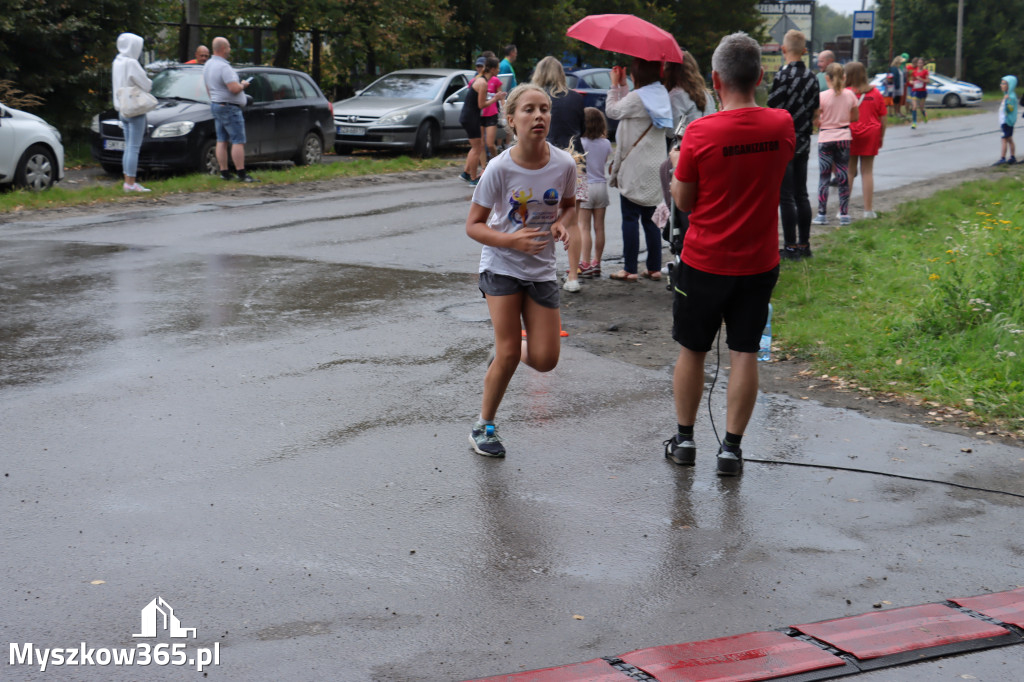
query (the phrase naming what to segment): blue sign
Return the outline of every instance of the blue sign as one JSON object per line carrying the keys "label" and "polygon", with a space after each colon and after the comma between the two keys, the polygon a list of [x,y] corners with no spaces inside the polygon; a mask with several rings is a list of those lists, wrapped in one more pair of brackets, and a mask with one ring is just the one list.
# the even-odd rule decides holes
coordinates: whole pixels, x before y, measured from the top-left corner
{"label": "blue sign", "polygon": [[874,37],[874,23],[875,11],[855,11],[853,14],[853,23],[852,38],[857,39],[870,39]]}

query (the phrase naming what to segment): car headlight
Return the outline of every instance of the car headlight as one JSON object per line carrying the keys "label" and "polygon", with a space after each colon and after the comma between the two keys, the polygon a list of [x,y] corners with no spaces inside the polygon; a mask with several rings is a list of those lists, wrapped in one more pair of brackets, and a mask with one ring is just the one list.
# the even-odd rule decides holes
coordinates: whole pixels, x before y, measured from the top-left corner
{"label": "car headlight", "polygon": [[92,117],[90,125],[90,130],[95,133],[100,133],[100,125],[99,121],[100,117],[98,113]]}
{"label": "car headlight", "polygon": [[191,121],[181,121],[164,124],[159,126],[153,131],[151,138],[165,138],[182,136],[187,134],[193,130],[195,123]]}
{"label": "car headlight", "polygon": [[402,110],[383,116],[377,121],[377,125],[387,125],[401,123],[408,117],[410,112],[407,110]]}

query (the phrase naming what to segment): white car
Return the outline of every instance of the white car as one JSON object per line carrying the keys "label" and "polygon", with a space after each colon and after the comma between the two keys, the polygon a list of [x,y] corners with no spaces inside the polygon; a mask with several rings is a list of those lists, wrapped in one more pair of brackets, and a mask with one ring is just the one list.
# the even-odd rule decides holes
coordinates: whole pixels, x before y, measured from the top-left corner
{"label": "white car", "polygon": [[64,149],[59,131],[39,117],[7,106],[0,102],[0,187],[11,184],[36,191],[47,189],[64,177]]}
{"label": "white car", "polygon": [[[926,106],[943,106],[951,108],[978,103],[982,100],[982,89],[971,83],[960,81],[938,74],[931,74],[927,83],[927,89]],[[884,82],[887,74],[883,72],[875,75],[870,83],[884,94]]]}

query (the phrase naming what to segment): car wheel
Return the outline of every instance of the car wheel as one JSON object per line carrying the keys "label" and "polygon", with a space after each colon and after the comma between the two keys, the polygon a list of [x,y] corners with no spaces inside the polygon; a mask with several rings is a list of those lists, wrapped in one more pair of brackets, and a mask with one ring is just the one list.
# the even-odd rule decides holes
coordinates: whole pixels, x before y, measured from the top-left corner
{"label": "car wheel", "polygon": [[54,154],[49,148],[41,145],[34,145],[27,150],[20,160],[15,173],[15,185],[34,191],[42,191],[52,186],[56,179],[58,173]]}
{"label": "car wheel", "polygon": [[961,106],[961,100],[959,96],[953,93],[948,93],[943,99],[943,104],[948,108],[955,108]]}
{"label": "car wheel", "polygon": [[121,176],[123,173],[123,168],[121,164],[109,163],[101,163],[100,165],[105,173],[110,176]]}
{"label": "car wheel", "polygon": [[293,160],[297,166],[317,164],[321,161],[323,154],[323,143],[318,135],[314,132],[308,132],[304,139],[297,155]]}
{"label": "car wheel", "polygon": [[209,140],[202,145],[198,160],[197,168],[198,172],[213,175],[220,174],[220,168],[216,156],[216,140]]}
{"label": "car wheel", "polygon": [[429,158],[435,154],[438,140],[437,139],[438,132],[436,123],[429,120],[422,122],[418,129],[415,140],[415,154],[423,158]]}

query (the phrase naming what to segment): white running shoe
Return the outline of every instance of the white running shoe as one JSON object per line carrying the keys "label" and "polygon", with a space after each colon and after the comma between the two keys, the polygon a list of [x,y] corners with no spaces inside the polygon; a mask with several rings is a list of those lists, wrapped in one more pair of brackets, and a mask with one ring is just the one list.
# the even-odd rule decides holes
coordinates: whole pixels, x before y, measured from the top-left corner
{"label": "white running shoe", "polygon": [[581,291],[581,286],[578,280],[573,280],[567,279],[562,287],[565,291],[573,293],[577,293]]}
{"label": "white running shoe", "polygon": [[879,216],[873,211],[864,211],[863,218],[866,219],[875,219]]}

